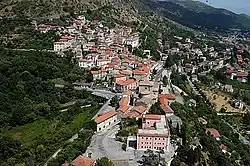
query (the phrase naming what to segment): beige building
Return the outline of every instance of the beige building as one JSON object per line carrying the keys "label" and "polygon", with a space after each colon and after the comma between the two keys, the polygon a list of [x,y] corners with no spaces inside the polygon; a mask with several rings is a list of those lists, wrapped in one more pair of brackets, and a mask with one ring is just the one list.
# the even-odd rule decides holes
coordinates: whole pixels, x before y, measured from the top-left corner
{"label": "beige building", "polygon": [[105,113],[100,116],[98,116],[95,120],[95,121],[97,124],[97,132],[105,131],[114,125],[117,121],[117,112],[113,111]]}

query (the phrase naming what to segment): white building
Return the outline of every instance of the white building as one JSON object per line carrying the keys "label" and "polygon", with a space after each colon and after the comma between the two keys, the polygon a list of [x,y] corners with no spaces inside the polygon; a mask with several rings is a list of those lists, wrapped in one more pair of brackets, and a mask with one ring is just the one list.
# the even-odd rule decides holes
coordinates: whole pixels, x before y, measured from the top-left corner
{"label": "white building", "polygon": [[97,124],[97,132],[105,131],[114,125],[117,121],[117,112],[113,111],[105,113],[100,116],[99,115],[96,119],[95,117],[95,121]]}
{"label": "white building", "polygon": [[79,67],[84,68],[94,67],[95,65],[93,60],[91,59],[81,59],[83,58],[79,59],[78,63]]}
{"label": "white building", "polygon": [[125,45],[131,45],[133,48],[138,46],[139,44],[139,37],[129,37],[131,38],[127,38],[124,42]]}

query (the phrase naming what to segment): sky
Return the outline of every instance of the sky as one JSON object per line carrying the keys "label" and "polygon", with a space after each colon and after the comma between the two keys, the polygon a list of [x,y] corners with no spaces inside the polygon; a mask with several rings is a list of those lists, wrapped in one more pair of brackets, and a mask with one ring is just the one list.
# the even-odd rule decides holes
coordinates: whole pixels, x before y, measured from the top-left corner
{"label": "sky", "polygon": [[244,13],[249,15],[250,17],[250,0],[197,0],[208,4],[211,6],[213,6],[219,8],[223,8],[228,9],[236,13]]}

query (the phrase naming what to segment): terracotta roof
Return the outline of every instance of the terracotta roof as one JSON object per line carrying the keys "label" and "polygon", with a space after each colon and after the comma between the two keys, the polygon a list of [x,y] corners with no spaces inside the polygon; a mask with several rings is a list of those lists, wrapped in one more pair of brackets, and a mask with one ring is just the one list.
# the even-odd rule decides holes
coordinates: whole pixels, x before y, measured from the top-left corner
{"label": "terracotta roof", "polygon": [[120,100],[119,104],[120,102],[120,106],[125,105],[129,105],[129,97],[124,97]]}
{"label": "terracotta roof", "polygon": [[170,106],[162,105],[160,105],[160,106],[165,113],[174,113],[174,112]]}
{"label": "terracotta roof", "polygon": [[130,110],[135,110],[137,112],[141,114],[145,112],[147,108],[143,106],[135,106]]}
{"label": "terracotta roof", "polygon": [[124,59],[123,58],[122,63],[129,63],[132,62],[128,59]]}
{"label": "terracotta roof", "polygon": [[133,70],[133,74],[136,75],[145,75],[146,73],[146,72],[141,70],[135,69],[137,70]]}
{"label": "terracotta roof", "polygon": [[163,97],[169,99],[167,100],[172,100],[176,99],[176,95],[174,94],[160,94],[159,97]]}
{"label": "terracotta roof", "polygon": [[161,119],[161,115],[151,114],[147,114],[142,117],[146,119],[160,120]]}
{"label": "terracotta roof", "polygon": [[212,128],[207,128],[206,130],[206,134],[211,133],[212,136],[215,137],[220,137],[220,134],[216,129]]}
{"label": "terracotta roof", "polygon": [[113,77],[115,78],[119,78],[124,77],[126,76],[121,74],[117,73],[119,74],[114,74]]}
{"label": "terracotta roof", "polygon": [[118,81],[117,84],[121,86],[124,86],[129,85],[136,82],[134,79],[127,79],[129,80],[122,81]]}
{"label": "terracotta roof", "polygon": [[223,144],[222,144],[219,146],[221,150],[223,150],[227,151],[228,149],[228,147]]}
{"label": "terracotta roof", "polygon": [[238,77],[247,77],[248,75],[248,73],[246,72],[237,72],[236,75]]}
{"label": "terracotta roof", "polygon": [[133,73],[132,70],[123,70],[122,69],[121,74],[127,75],[131,75]]}
{"label": "terracotta roof", "polygon": [[96,118],[95,117],[95,122],[98,123],[100,123],[118,114],[116,113],[118,112],[112,111],[110,112],[105,113],[100,116]]}
{"label": "terracotta roof", "polygon": [[168,98],[165,96],[167,95],[161,94],[159,96],[159,101],[161,105],[169,106],[168,105]]}
{"label": "terracotta roof", "polygon": [[153,81],[145,80],[146,81],[142,81],[138,84],[141,86],[154,86],[154,82]]}
{"label": "terracotta roof", "polygon": [[129,105],[123,105],[119,107],[117,111],[120,111],[124,113],[129,110]]}
{"label": "terracotta roof", "polygon": [[132,93],[132,91],[128,89],[129,90],[126,90],[122,93],[125,95],[131,95]]}
{"label": "terracotta roof", "polygon": [[99,71],[90,71],[90,73],[94,75],[95,74],[99,74]]}
{"label": "terracotta roof", "polygon": [[85,156],[79,155],[76,159],[72,161],[71,165],[74,166],[93,166],[94,164],[94,160]]}
{"label": "terracotta roof", "polygon": [[128,112],[123,115],[123,118],[135,118],[140,117],[140,114],[138,112],[130,111],[132,112]]}

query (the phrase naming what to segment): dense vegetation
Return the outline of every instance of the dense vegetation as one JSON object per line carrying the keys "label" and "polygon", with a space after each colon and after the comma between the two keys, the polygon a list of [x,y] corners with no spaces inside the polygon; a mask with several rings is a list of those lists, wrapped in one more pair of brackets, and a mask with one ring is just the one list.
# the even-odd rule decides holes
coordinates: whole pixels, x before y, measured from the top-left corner
{"label": "dense vegetation", "polygon": [[[77,80],[84,80],[86,77],[86,72],[76,67],[71,62],[71,57],[59,57],[53,53],[34,51],[25,52],[17,51],[12,51],[1,48],[0,53],[0,74],[1,78],[0,83],[0,114],[1,116],[0,121],[1,131],[0,138],[1,142],[0,147],[0,160],[2,165],[7,165],[24,164],[28,166],[38,165],[44,162],[53,153],[67,140],[81,129],[83,125],[91,119],[95,114],[99,107],[98,103],[103,102],[103,99],[97,98],[93,96],[88,91],[76,91],[70,84]],[[55,81],[60,80],[67,83],[63,88],[55,88]],[[85,108],[81,108],[81,106],[91,104],[91,107]],[[59,110],[64,110],[63,112]]]}
{"label": "dense vegetation", "polygon": [[[249,155],[250,153],[248,145],[246,145],[239,141],[239,135],[233,132],[231,128],[218,117],[213,109],[202,101],[200,98],[196,98],[197,103],[197,107],[193,108],[177,103],[172,103],[171,106],[175,112],[175,114],[183,120],[183,124],[180,132],[174,133],[172,132],[173,135],[177,135],[181,137],[183,145],[180,146],[177,151],[177,154],[171,164],[173,166],[181,165],[181,163],[185,163],[189,165],[195,165],[197,162],[201,164],[207,162],[208,162],[206,158],[210,158],[209,159],[209,163],[216,165],[224,166],[237,165],[234,161],[239,160],[242,165],[250,165],[250,160]],[[213,128],[217,129],[222,136],[220,137],[220,141],[216,141],[215,138],[205,134],[205,128]],[[222,143],[227,146],[228,150],[231,154],[231,157],[222,152],[219,147]],[[204,125],[201,125],[198,120],[198,117],[202,117],[207,120],[208,124]],[[197,140],[198,138],[201,146],[197,146],[193,149],[193,143],[195,136]]]}

